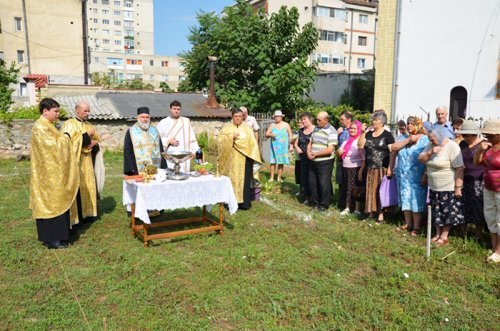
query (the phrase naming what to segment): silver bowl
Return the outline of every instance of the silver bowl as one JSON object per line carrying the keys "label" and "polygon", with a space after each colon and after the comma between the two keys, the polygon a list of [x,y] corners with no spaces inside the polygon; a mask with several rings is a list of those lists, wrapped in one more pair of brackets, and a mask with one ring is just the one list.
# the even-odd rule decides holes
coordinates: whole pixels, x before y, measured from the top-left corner
{"label": "silver bowl", "polygon": [[184,180],[188,178],[189,176],[180,172],[180,163],[182,163],[186,161],[190,158],[191,154],[190,152],[186,151],[176,151],[172,152],[163,152],[161,153],[164,158],[169,161],[174,163],[174,173],[170,174],[168,174],[167,179],[176,180]]}

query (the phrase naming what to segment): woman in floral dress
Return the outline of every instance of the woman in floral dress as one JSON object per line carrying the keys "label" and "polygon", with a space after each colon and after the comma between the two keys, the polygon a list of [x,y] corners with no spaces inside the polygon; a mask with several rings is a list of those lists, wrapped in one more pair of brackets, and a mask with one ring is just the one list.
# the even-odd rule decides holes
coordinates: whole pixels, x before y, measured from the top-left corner
{"label": "woman in floral dress", "polygon": [[276,169],[276,165],[278,165],[278,172],[277,181],[281,183],[282,179],[283,167],[289,164],[289,147],[292,137],[291,129],[289,124],[283,121],[283,115],[281,111],[277,110],[272,117],[274,118],[275,122],[270,125],[266,132],[265,136],[270,139],[271,148],[270,163],[270,182],[274,181],[274,176]]}

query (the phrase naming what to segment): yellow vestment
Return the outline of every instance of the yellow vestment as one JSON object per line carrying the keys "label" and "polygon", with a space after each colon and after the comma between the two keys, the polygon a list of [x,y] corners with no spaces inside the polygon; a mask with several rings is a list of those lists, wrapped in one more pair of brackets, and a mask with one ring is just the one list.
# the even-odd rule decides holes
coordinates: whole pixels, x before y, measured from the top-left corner
{"label": "yellow vestment", "polygon": [[[81,150],[79,160],[80,188],[80,195],[82,210],[82,217],[97,217],[97,201],[96,182],[92,160],[92,149],[81,146],[82,142],[80,139],[78,146],[76,140],[72,140],[72,145],[75,152],[76,153]],[[87,122],[83,122],[76,119],[68,119],[63,125],[60,132],[68,132],[71,136],[82,135],[92,128],[91,124]],[[71,224],[79,223],[78,216],[76,199],[71,208],[71,214],[70,216]],[[90,137],[91,140],[99,140],[97,133]]]}
{"label": "yellow vestment", "polygon": [[29,205],[34,219],[44,219],[53,218],[61,215],[67,211],[75,200],[79,184],[78,159],[79,155],[75,153],[71,147],[71,143],[82,143],[81,135],[69,136],[58,131],[52,123],[43,117],[40,117],[33,126],[31,140],[31,172],[30,201]]}
{"label": "yellow vestment", "polygon": [[[218,153],[219,169],[221,174],[229,177],[231,181],[238,204],[243,202],[243,195],[245,168],[245,157],[251,158],[255,162],[262,163],[258,146],[254,133],[250,127],[244,124],[237,126],[231,123],[224,125],[219,135],[218,142]],[[239,136],[234,140],[234,132],[238,132]]]}

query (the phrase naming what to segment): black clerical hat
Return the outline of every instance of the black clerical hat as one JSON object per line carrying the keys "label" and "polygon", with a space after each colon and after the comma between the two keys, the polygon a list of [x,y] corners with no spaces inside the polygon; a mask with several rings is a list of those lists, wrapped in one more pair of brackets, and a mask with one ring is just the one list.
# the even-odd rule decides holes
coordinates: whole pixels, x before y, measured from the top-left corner
{"label": "black clerical hat", "polygon": [[149,114],[149,108],[147,107],[140,107],[138,108],[137,109],[137,115],[144,114]]}

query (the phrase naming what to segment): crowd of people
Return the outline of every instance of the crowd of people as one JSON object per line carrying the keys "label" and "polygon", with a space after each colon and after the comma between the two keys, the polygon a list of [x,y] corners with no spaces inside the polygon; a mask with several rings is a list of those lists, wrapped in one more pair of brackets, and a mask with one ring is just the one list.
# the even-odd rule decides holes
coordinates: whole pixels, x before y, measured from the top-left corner
{"label": "crowd of people", "polygon": [[[339,187],[339,197],[336,203],[342,217],[351,213],[362,219],[371,218],[378,224],[383,223],[385,209],[395,200],[403,215],[405,223],[401,228],[410,232],[411,237],[419,235],[427,204],[431,206],[432,221],[435,226],[435,235],[431,241],[438,247],[448,245],[450,230],[454,227],[475,224],[477,238],[481,237],[485,227],[490,231],[493,253],[487,260],[500,262],[500,124],[500,120],[489,120],[481,130],[473,121],[460,119],[449,123],[447,108],[442,106],[436,109],[437,123],[424,122],[418,117],[411,116],[405,121],[397,122],[398,134],[394,137],[387,125],[387,117],[384,111],[373,112],[370,126],[355,120],[350,112],[344,111],[340,117],[341,128],[336,130],[328,124],[328,114],[318,114],[316,128],[312,123],[312,115],[306,112],[300,116],[300,127],[294,136],[292,145],[300,160],[299,195],[303,202],[323,213],[332,203],[332,160],[334,149],[337,157],[335,179]],[[393,189],[386,189],[384,184],[392,185]]]}
{"label": "crowd of people", "polygon": [[[283,182],[283,167],[293,162],[290,151],[295,153],[295,172],[301,202],[323,213],[333,204],[334,188],[331,177],[338,183],[339,192],[336,204],[342,216],[352,213],[360,218],[373,218],[378,225],[384,221],[385,208],[392,205],[386,201],[397,201],[405,222],[404,228],[416,237],[422,228],[426,206],[430,203],[435,231],[432,241],[437,246],[448,245],[450,228],[470,223],[475,224],[478,237],[486,227],[490,231],[493,253],[488,259],[495,262],[500,262],[500,120],[489,120],[481,130],[473,121],[460,120],[448,122],[447,107],[437,107],[436,112],[437,123],[423,122],[420,118],[411,116],[405,121],[398,122],[398,135],[393,135],[387,125],[387,117],[384,111],[373,112],[370,126],[355,119],[349,111],[344,111],[340,116],[341,127],[336,130],[330,122],[329,113],[319,112],[314,120],[312,113],[300,114],[299,129],[293,133],[282,112],[277,110],[273,116],[274,122],[264,132],[270,143],[270,183],[277,172],[277,183]],[[59,115],[59,105],[54,99],[43,99],[39,106],[41,115],[32,129],[32,166],[30,207],[36,220],[39,240],[50,249],[66,248],[70,233],[81,223],[93,221],[97,215],[97,201],[104,176],[98,136],[94,128],[88,121],[90,106],[84,102],[77,104],[75,109],[76,117],[65,122],[60,131],[53,126]],[[151,125],[148,107],[137,108],[137,121],[126,133],[124,143],[124,174],[131,176],[140,174],[149,163],[161,168],[170,167],[160,153],[167,151],[189,151],[193,156],[199,148],[190,120],[180,115],[182,106],[177,100],[170,103],[170,116],[160,121],[157,127]],[[251,190],[259,180],[259,169],[262,162],[258,142],[259,125],[245,107],[232,110],[230,123],[224,125],[218,137],[218,162],[221,174],[230,178],[240,210],[251,209]],[[181,164],[183,172],[190,172],[190,159]],[[381,186],[386,184],[395,187],[397,181],[397,189],[381,190]]]}

